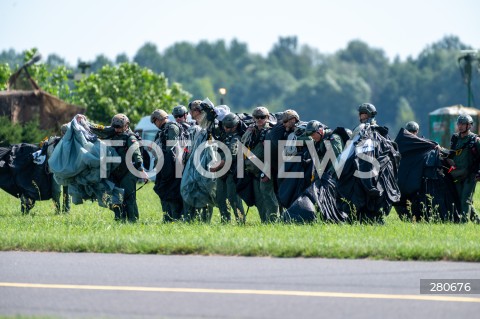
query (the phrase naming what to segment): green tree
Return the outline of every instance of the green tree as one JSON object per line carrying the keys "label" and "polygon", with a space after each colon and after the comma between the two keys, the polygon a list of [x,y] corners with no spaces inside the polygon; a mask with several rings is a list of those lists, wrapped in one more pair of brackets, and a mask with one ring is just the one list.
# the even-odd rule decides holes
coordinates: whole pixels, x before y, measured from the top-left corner
{"label": "green tree", "polygon": [[416,121],[415,115],[413,109],[405,98],[401,97],[398,102],[396,107],[397,111],[397,115],[395,119],[395,123],[391,131],[396,133],[402,126],[403,128],[405,124],[410,121]]}
{"label": "green tree", "polygon": [[14,69],[20,66],[24,60],[24,54],[20,53],[15,53],[17,52],[13,49],[9,49],[9,50],[2,51],[0,54],[0,63],[7,63],[13,69]]}
{"label": "green tree", "polygon": [[68,65],[67,64],[65,60],[56,54],[49,54],[46,60],[46,64],[52,68],[52,69],[64,66]]}
{"label": "green tree", "polygon": [[336,53],[335,56],[340,63],[334,65],[340,69],[337,71],[345,74],[351,73],[356,74],[364,79],[368,84],[371,90],[371,101],[378,104],[384,104],[378,99],[385,87],[385,84],[389,77],[389,61],[383,50],[369,47],[365,42],[359,40],[355,40],[348,43],[347,48]]}
{"label": "green tree", "polygon": [[332,127],[340,126],[347,127],[352,127],[356,126],[358,122],[357,109],[358,104],[365,101],[370,101],[371,95],[371,91],[368,85],[361,77],[355,76],[348,76],[341,74],[332,74],[328,73],[324,76],[317,79],[312,78],[301,81],[297,89],[285,98],[285,104],[292,108],[296,109],[303,120],[307,120],[316,119]]}
{"label": "green tree", "polygon": [[152,43],[147,43],[142,46],[137,52],[132,61],[143,67],[150,69],[155,72],[160,73],[165,71],[162,68],[162,57],[158,51],[156,45]]}
{"label": "green tree", "polygon": [[11,70],[8,64],[6,63],[2,63],[4,64],[0,64],[0,91],[2,91],[7,89],[7,83],[9,78],[11,74]]}
{"label": "green tree", "polygon": [[117,55],[115,60],[115,64],[128,63],[129,61],[129,59],[126,53],[122,53]]}
{"label": "green tree", "polygon": [[106,65],[111,66],[114,64],[113,62],[104,55],[102,54],[101,54],[97,56],[94,61],[90,63],[90,68],[91,72],[96,72]]}
{"label": "green tree", "polygon": [[106,65],[96,73],[92,73],[77,84],[77,90],[75,98],[76,104],[87,106],[86,115],[95,122],[104,123],[108,123],[112,116],[118,113],[123,113],[127,114],[133,124],[139,121],[141,117],[148,115],[155,109],[160,108],[169,112],[177,104],[187,104],[190,94],[182,89],[181,85],[177,83],[169,85],[166,77],[162,74],[159,75],[146,68],[141,68],[137,63],[123,63],[115,67]]}
{"label": "green tree", "polygon": [[273,47],[268,56],[269,63],[277,68],[281,68],[289,72],[297,79],[301,79],[309,76],[313,65],[310,55],[311,51],[307,46],[299,50],[298,44],[298,40],[296,36],[292,36],[288,37],[280,37],[277,43]]}

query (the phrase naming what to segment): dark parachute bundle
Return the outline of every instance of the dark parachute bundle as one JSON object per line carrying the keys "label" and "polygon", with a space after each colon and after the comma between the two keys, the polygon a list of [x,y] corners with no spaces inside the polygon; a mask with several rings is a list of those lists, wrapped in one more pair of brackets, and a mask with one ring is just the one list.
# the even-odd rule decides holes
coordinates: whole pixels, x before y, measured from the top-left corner
{"label": "dark parachute bundle", "polygon": [[408,132],[402,128],[395,139],[402,157],[399,168],[398,183],[401,193],[401,199],[399,203],[395,204],[396,209],[401,219],[412,220],[410,219],[429,221],[457,221],[458,215],[459,201],[452,176],[448,172],[448,164],[445,158],[436,147],[436,143],[416,136]]}
{"label": "dark parachute bundle", "polygon": [[352,221],[371,222],[382,222],[384,216],[388,215],[394,203],[400,201],[400,191],[397,183],[398,167],[400,159],[400,154],[396,148],[396,144],[388,138],[388,129],[384,127],[372,126],[367,124],[353,137],[352,141],[342,153],[341,159],[345,164],[337,185],[339,196],[337,203],[340,210],[348,213],[349,217]]}
{"label": "dark parachute bundle", "polygon": [[313,183],[303,192],[283,214],[283,221],[288,222],[305,223],[314,222],[319,220],[326,222],[338,223],[345,222],[349,218],[347,214],[339,210],[336,203],[337,196],[336,185],[336,180],[329,174],[322,174],[321,178],[317,177]]}
{"label": "dark parachute bundle", "polygon": [[22,143],[6,147],[0,147],[0,188],[13,196],[26,198],[31,202],[31,208],[36,200],[47,200],[52,198],[51,180],[52,176],[48,173],[46,156],[39,147],[31,144]]}
{"label": "dark parachute bundle", "polygon": [[212,137],[214,128],[216,115],[214,106],[207,98],[202,104],[205,115],[199,124],[202,128],[199,132],[195,134],[190,154],[184,169],[181,181],[180,188],[181,195],[185,203],[189,206],[196,208],[202,208],[214,205],[216,196],[216,175],[209,172],[211,163],[217,162],[217,145]]}
{"label": "dark parachute bundle", "polygon": [[[274,153],[272,150],[272,162],[276,163],[276,171],[278,172],[277,185],[277,197],[281,206],[286,208],[290,207],[293,203],[305,190],[312,183],[315,169],[307,145],[305,144],[306,138],[304,134],[306,125],[306,122],[299,122],[294,131],[289,134],[285,143],[283,149],[279,149],[278,139],[276,142]],[[287,174],[292,176],[292,173],[301,173],[302,177],[294,178],[287,177]],[[279,157],[284,159],[281,163],[277,163]],[[297,140],[301,141],[301,145],[296,145]],[[275,142],[272,138],[272,145]],[[275,134],[274,128],[272,133]],[[278,133],[282,132],[279,129]],[[275,156],[275,161],[273,159]]]}
{"label": "dark parachute bundle", "polygon": [[[348,215],[337,208],[336,198],[337,200],[336,178],[328,172],[323,173],[321,177],[318,177],[311,155],[307,147],[304,147],[304,151],[301,163],[291,163],[304,168],[305,179],[286,179],[280,184],[279,191],[279,196],[288,208],[283,215],[284,222],[294,222],[301,223],[314,222],[320,220],[326,222],[340,223],[347,220]],[[340,127],[331,132],[331,134],[338,134],[341,138],[344,145],[349,137],[344,128]],[[310,181],[314,178],[313,183]],[[284,201],[289,200],[289,202]]]}

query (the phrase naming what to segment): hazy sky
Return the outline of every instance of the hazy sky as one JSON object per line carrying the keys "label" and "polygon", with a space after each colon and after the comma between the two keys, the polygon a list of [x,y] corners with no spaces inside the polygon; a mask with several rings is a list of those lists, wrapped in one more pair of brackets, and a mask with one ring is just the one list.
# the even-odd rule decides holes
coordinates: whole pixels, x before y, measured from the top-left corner
{"label": "hazy sky", "polygon": [[345,47],[350,40],[359,39],[373,47],[383,49],[390,58],[398,56],[403,59],[409,56],[416,57],[425,46],[439,40],[446,35],[458,35],[463,42],[480,50],[480,0],[332,0],[328,1],[318,0],[241,0],[237,1],[205,0],[32,0],[0,0],[0,51],[12,48],[19,52],[36,46],[45,57],[51,53],[56,53],[74,66],[79,59],[90,61],[102,53],[113,60],[120,53],[126,53],[131,59],[140,47],[148,41],[154,43],[161,53],[175,42],[184,41],[197,43],[201,40],[215,41],[222,38],[228,42],[234,38],[247,44],[250,52],[266,54],[277,41],[279,36],[297,36],[300,44],[307,44],[323,53],[332,53]]}

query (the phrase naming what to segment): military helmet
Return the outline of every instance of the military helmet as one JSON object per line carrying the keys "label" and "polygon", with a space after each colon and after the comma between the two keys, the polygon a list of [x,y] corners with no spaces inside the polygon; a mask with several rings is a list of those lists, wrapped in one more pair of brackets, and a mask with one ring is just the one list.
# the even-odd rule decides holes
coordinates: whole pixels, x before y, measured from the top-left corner
{"label": "military helmet", "polygon": [[419,130],[419,124],[417,122],[413,121],[409,121],[410,122],[406,123],[405,128],[407,131],[414,133],[412,132],[418,132]]}
{"label": "military helmet", "polygon": [[188,104],[188,108],[191,110],[193,109],[197,109],[201,110],[203,109],[202,104],[203,102],[200,100],[195,100],[193,101]]}
{"label": "military helmet", "polygon": [[466,114],[462,114],[458,116],[457,120],[457,124],[473,124],[473,119],[470,115]]}
{"label": "military helmet", "polygon": [[175,117],[180,117],[185,115],[188,111],[186,107],[182,105],[178,105],[173,108],[172,115]]}
{"label": "military helmet", "polygon": [[293,118],[295,118],[297,122],[300,120],[298,113],[295,110],[289,109],[285,111],[284,111],[282,119],[283,122],[286,122],[292,119]]}
{"label": "military helmet", "polygon": [[364,103],[359,105],[358,110],[359,113],[364,113],[368,115],[371,118],[375,117],[375,116],[377,113],[376,109],[374,105],[370,103]]}
{"label": "military helmet", "polygon": [[269,112],[267,108],[262,106],[259,106],[254,109],[252,113],[253,117],[266,116],[270,115],[269,114]]}
{"label": "military helmet", "polygon": [[68,124],[63,124],[60,129],[62,135],[66,134],[68,128]]}
{"label": "military helmet", "polygon": [[117,114],[112,118],[111,122],[111,126],[114,127],[119,127],[117,128],[123,127],[128,124],[130,124],[130,122],[128,118],[125,114]]}
{"label": "military helmet", "polygon": [[151,117],[151,123],[154,123],[156,119],[161,120],[162,120],[169,117],[166,111],[160,109],[156,109],[156,110],[152,112]]}
{"label": "military helmet", "polygon": [[234,113],[230,113],[226,115],[225,116],[222,121],[221,120],[223,126],[226,128],[232,128],[237,126],[240,120],[238,116]]}
{"label": "military helmet", "polygon": [[309,136],[310,135],[317,131],[321,128],[325,128],[325,124],[324,126],[321,122],[314,120],[312,120],[307,123],[305,131],[305,134]]}

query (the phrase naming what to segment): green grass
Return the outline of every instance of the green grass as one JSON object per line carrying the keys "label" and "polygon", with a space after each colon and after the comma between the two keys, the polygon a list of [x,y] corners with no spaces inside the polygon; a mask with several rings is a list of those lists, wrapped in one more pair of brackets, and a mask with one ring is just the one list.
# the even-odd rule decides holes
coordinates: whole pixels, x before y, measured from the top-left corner
{"label": "green grass", "polygon": [[[393,210],[384,225],[334,225],[317,223],[312,225],[287,225],[283,224],[261,225],[255,208],[250,209],[245,226],[229,225],[220,224],[219,214],[216,210],[211,224],[187,224],[181,223],[163,224],[159,198],[152,190],[153,185],[149,184],[138,192],[140,219],[137,224],[127,224],[115,222],[111,211],[100,207],[95,203],[87,202],[81,205],[73,205],[70,215],[55,215],[52,201],[37,202],[34,209],[27,215],[20,214],[20,201],[0,190],[0,250],[124,253],[141,254],[186,254],[297,257],[359,258],[398,260],[435,260],[480,261],[480,226],[470,223],[461,225],[449,224],[410,223],[400,221]],[[476,200],[480,203],[480,194],[476,193]]]}

